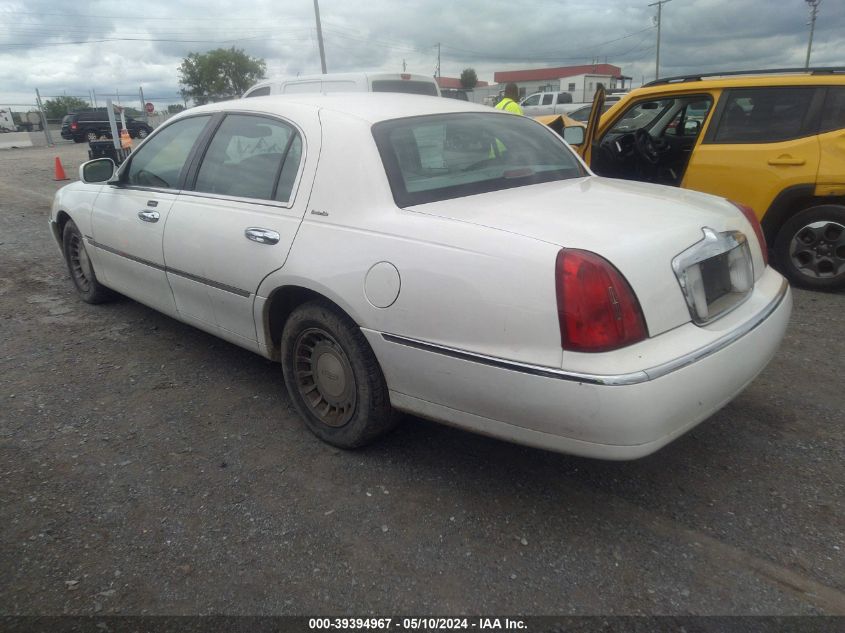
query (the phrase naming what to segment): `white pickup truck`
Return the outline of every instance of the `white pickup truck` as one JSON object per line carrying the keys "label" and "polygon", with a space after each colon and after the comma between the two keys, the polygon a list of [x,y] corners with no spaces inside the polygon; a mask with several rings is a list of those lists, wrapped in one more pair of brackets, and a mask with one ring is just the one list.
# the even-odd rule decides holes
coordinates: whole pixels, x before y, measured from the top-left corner
{"label": "white pickup truck", "polygon": [[556,114],[563,114],[568,111],[563,106],[568,106],[572,104],[572,95],[567,92],[539,92],[526,96],[520,103],[525,115],[533,117],[536,116]]}
{"label": "white pickup truck", "polygon": [[[525,115],[531,117],[556,114],[568,114],[585,106],[590,106],[592,103],[573,103],[571,94],[567,92],[542,92],[538,93],[534,93],[524,98],[520,103]],[[605,104],[614,105],[625,93],[616,93],[605,96]]]}

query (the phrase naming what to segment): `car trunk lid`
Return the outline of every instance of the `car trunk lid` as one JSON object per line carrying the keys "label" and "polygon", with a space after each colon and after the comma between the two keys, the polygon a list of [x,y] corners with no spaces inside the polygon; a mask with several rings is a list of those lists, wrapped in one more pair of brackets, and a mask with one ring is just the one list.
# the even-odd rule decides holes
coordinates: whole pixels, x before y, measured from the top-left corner
{"label": "car trunk lid", "polygon": [[[509,232],[565,247],[589,250],[606,258],[627,278],[641,304],[651,336],[691,321],[690,309],[672,264],[677,256],[705,238],[704,227],[716,232],[739,231],[749,237],[754,234],[741,214],[727,201],[696,192],[596,177],[585,178],[534,185],[418,205],[408,210],[475,224]],[[762,272],[762,261],[754,258],[754,266],[757,276]]]}

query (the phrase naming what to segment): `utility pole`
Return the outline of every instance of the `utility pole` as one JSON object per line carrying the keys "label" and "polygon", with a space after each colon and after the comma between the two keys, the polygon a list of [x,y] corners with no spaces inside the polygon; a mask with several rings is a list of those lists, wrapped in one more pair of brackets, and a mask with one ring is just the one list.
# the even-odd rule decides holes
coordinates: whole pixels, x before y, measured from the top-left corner
{"label": "utility pole", "polygon": [[318,0],[314,0],[314,6],[316,21],[317,32],[322,74],[326,74],[327,73],[322,33],[320,15],[319,11]]}
{"label": "utility pole", "polygon": [[402,66],[403,74],[406,70],[406,61],[407,60],[403,59]]}
{"label": "utility pole", "polygon": [[657,21],[657,38],[656,61],[655,80],[659,79],[660,55],[661,25],[662,11],[662,5],[671,1],[672,0],[659,0],[648,5],[649,6],[658,6]]}
{"label": "utility pole", "polygon": [[805,0],[809,6],[810,10],[810,33],[805,64],[805,69],[809,69],[810,60],[813,40],[815,24],[818,12],[818,8],[822,0]]}
{"label": "utility pole", "polygon": [[438,52],[437,63],[437,76],[438,80],[441,76],[441,45],[438,41],[437,48]]}

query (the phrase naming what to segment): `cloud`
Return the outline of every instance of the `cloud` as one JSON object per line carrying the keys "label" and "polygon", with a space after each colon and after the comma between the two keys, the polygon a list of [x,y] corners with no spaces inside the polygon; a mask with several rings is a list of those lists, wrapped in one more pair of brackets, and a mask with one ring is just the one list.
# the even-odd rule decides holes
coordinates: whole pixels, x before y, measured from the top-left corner
{"label": "cloud", "polygon": [[[178,101],[178,66],[188,53],[235,46],[266,60],[269,75],[319,73],[320,67],[312,2],[257,0],[242,6],[223,0],[181,0],[177,3],[153,0],[127,7],[112,2],[83,0],[60,6],[49,0],[4,3],[0,15],[0,103],[33,103],[36,86],[44,95],[105,93],[135,95],[140,87],[161,106]],[[495,70],[588,63],[593,59],[615,63],[637,82],[653,78],[656,43],[655,12],[645,0],[561,1],[526,4],[502,0],[407,0],[400,3],[376,0],[363,3],[323,0],[320,4],[328,69],[335,72],[370,69],[414,72],[432,75],[436,68],[439,42],[442,75],[458,76],[464,67],[473,66],[481,79],[490,81]],[[675,0],[664,6],[661,51],[661,75],[720,70],[803,66],[808,36],[808,9],[802,0]],[[845,2],[822,2],[813,51],[813,65],[845,65]]]}

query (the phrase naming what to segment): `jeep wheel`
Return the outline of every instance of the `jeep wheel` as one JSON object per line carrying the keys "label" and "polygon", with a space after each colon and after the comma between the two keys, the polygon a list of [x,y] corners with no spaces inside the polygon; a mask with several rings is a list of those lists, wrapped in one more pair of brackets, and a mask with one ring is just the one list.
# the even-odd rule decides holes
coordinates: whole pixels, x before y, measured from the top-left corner
{"label": "jeep wheel", "polygon": [[809,208],[797,214],[782,226],[775,240],[774,250],[775,260],[778,268],[794,285],[817,290],[833,290],[845,288],[845,207],[837,205],[822,205]]}
{"label": "jeep wheel", "polygon": [[148,132],[145,128],[141,128],[137,131],[136,136],[137,138],[142,139],[146,138],[148,136]]}

